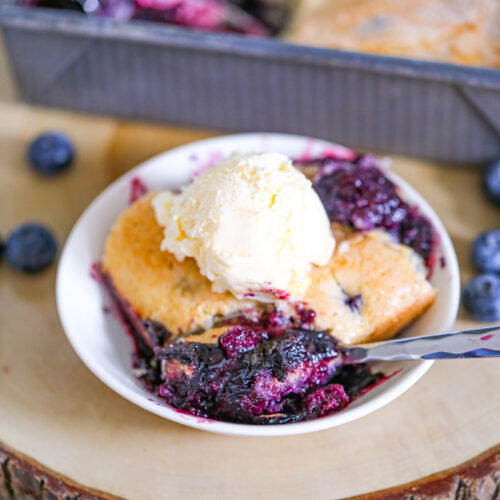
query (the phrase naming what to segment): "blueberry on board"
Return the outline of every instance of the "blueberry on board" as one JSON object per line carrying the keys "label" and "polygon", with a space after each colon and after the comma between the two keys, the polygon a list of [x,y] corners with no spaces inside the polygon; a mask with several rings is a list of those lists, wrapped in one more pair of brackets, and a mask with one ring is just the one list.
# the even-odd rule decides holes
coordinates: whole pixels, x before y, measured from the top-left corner
{"label": "blueberry on board", "polygon": [[500,277],[493,274],[483,274],[472,279],[465,287],[463,295],[463,302],[465,307],[474,319],[481,321],[495,322],[500,320]]}
{"label": "blueberry on board", "polygon": [[496,273],[500,273],[500,230],[495,230],[493,231],[485,232],[477,238],[472,247],[472,259],[477,269],[482,272]]}
{"label": "blueberry on board", "polygon": [[483,179],[483,186],[486,194],[489,199],[495,204],[500,205],[500,157],[487,166],[484,172]]}
{"label": "blueberry on board", "polygon": [[33,223],[28,223],[18,227],[11,232],[7,239],[5,247],[5,257],[7,262],[16,270],[28,273],[33,273],[42,270],[51,264],[55,259],[57,252],[57,243],[55,238],[51,232],[45,227],[39,224]]}
{"label": "blueberry on board", "polygon": [[34,169],[43,175],[48,176],[57,174],[66,169],[72,162],[74,155],[74,148],[70,139],[65,135],[61,133],[44,133],[33,140],[28,149],[28,159]]}

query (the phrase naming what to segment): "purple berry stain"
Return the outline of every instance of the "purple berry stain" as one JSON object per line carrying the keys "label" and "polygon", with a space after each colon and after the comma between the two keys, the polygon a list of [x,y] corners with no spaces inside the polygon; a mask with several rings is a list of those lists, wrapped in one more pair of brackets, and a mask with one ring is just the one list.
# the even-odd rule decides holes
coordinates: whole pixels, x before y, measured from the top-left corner
{"label": "purple berry stain", "polygon": [[134,203],[141,198],[148,192],[148,188],[144,183],[139,177],[133,177],[130,182],[129,205]]}

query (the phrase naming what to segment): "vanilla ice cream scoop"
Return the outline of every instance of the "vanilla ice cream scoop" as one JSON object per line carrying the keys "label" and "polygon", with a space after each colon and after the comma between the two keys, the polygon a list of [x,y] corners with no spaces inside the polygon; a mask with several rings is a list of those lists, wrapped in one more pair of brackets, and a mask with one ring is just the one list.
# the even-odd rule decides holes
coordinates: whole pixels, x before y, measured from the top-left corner
{"label": "vanilla ice cream scoop", "polygon": [[173,253],[180,262],[187,256],[195,259],[202,274],[212,281],[212,289],[217,292],[229,291],[239,298],[251,298],[264,302],[302,299],[309,285],[311,265],[325,266],[331,258],[335,244],[326,212],[310,181],[282,154],[266,153],[262,154],[233,154],[197,177],[178,194],[169,191],[161,192],[152,201],[158,223],[165,228],[161,249]]}

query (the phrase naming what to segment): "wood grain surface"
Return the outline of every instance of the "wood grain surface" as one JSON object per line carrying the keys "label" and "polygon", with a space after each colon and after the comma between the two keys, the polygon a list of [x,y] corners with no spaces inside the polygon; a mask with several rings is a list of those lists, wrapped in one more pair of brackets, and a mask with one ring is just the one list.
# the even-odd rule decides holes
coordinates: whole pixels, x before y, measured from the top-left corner
{"label": "wood grain surface", "polygon": [[[461,465],[432,475],[414,482],[354,497],[349,500],[395,500],[406,498],[413,500],[478,499],[494,500],[498,498],[500,486],[500,445]],[[120,500],[119,498],[87,487],[57,473],[30,458],[5,446],[0,443],[0,500],[26,499],[75,500]]]}
{"label": "wood grain surface", "polygon": [[119,500],[119,498],[81,485],[49,469],[30,458],[0,443],[0,500],[110,500]]}
{"label": "wood grain surface", "polygon": [[[200,497],[205,498],[342,498],[396,486],[463,463],[500,443],[500,363],[496,360],[441,361],[435,364],[424,378],[396,401],[364,418],[341,427],[309,435],[271,439],[218,436],[180,426],[138,408],[111,391],[88,371],[69,345],[58,320],[54,294],[55,266],[36,276],[21,276],[0,263],[0,442],[72,480],[118,497],[145,499]],[[210,132],[126,122],[40,109],[0,102],[0,235],[4,237],[16,224],[30,220],[42,221],[53,228],[61,245],[81,212],[100,191],[122,173],[147,158],[176,145],[214,135]],[[445,168],[396,157],[393,169],[421,192],[441,216],[452,237],[461,264],[463,281],[474,275],[469,262],[469,244],[480,231],[500,225],[499,211],[486,203],[481,193],[479,173],[473,170]],[[26,145],[37,132],[50,129],[65,130],[74,140],[79,154],[71,171],[51,180],[38,178],[25,163]],[[477,326],[461,312],[455,327],[461,328]]]}
{"label": "wood grain surface", "polygon": [[495,500],[499,497],[500,487],[500,445],[491,449],[459,466],[432,475],[414,482],[368,494],[352,497],[351,500],[398,500],[404,498],[410,500],[452,500],[471,500],[476,499]]}
{"label": "wood grain surface", "polygon": [[0,101],[10,101],[14,100],[15,92],[14,88],[14,84],[6,54],[3,39],[0,32]]}

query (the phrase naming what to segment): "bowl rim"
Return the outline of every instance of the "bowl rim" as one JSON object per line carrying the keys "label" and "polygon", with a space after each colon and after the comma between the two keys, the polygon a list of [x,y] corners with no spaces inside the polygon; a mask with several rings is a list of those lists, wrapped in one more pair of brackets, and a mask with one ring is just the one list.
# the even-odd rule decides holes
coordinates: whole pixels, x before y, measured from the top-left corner
{"label": "bowl rim", "polygon": [[[307,142],[312,141],[327,147],[334,147],[347,151],[351,150],[332,142],[300,135],[275,133],[257,132],[224,135],[192,142],[168,150],[152,157],[126,172],[105,188],[86,208],[74,225],[65,243],[58,266],[56,281],[56,299],[58,312],[63,329],[71,345],[77,354],[90,371],[105,384],[127,400],[148,411],[167,419],[187,426],[220,434],[247,436],[273,436],[294,435],[317,431],[335,427],[355,420],[371,413],[384,406],[404,393],[428,371],[434,361],[430,360],[411,362],[415,364],[400,375],[400,380],[373,398],[358,405],[322,418],[300,422],[276,425],[255,425],[218,421],[191,415],[164,404],[158,405],[154,400],[154,395],[148,398],[131,390],[82,349],[77,335],[74,334],[70,315],[64,306],[65,285],[64,280],[64,270],[71,258],[70,252],[73,241],[84,221],[100,208],[105,199],[121,184],[129,181],[143,170],[163,160],[169,156],[200,148],[213,147],[219,142],[233,141],[236,149],[238,143],[265,137],[269,139]],[[450,305],[441,321],[444,331],[452,328],[458,312],[460,292],[460,280],[458,262],[451,240],[444,226],[436,213],[425,199],[408,183],[391,170],[385,174],[429,217],[439,237],[441,250],[445,258],[450,277],[449,300]]]}

